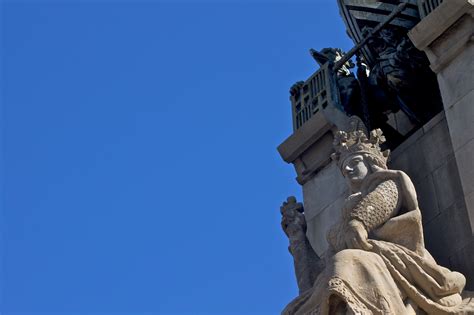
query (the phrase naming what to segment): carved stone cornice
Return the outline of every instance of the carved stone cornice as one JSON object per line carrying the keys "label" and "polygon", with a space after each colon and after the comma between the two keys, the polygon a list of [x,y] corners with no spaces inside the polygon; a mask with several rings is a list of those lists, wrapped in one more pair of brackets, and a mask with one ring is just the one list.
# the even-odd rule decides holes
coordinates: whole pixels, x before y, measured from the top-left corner
{"label": "carved stone cornice", "polygon": [[[436,73],[440,72],[441,70],[462,52],[468,43],[474,41],[474,0],[450,0],[445,1],[412,29],[408,34],[415,47],[425,52],[430,61],[432,70]],[[445,36],[448,32],[450,36]]]}

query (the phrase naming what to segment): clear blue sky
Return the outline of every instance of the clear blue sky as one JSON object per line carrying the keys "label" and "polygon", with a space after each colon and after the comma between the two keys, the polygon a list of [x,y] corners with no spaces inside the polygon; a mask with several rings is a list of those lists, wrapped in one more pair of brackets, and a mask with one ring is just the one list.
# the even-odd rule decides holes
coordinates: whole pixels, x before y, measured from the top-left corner
{"label": "clear blue sky", "polygon": [[175,314],[277,314],[297,293],[291,257],[287,250],[287,241],[280,227],[279,205],[289,195],[301,195],[292,167],[281,160],[275,148],[292,132],[288,89],[295,81],[307,78],[317,67],[307,49],[338,46],[348,50],[351,46],[334,0],[290,1],[91,1],[4,1],[1,8],[2,202],[1,223],[2,241],[1,306],[2,314]]}

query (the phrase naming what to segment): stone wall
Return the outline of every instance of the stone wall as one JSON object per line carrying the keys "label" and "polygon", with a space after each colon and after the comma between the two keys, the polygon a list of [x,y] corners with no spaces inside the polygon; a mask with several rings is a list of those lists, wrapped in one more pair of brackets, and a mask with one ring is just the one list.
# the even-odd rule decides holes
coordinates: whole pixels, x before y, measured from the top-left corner
{"label": "stone wall", "polygon": [[435,10],[410,31],[409,36],[417,48],[424,51],[430,60],[431,67],[437,76],[456,160],[458,167],[468,210],[471,227],[474,228],[474,103],[474,2],[467,0],[453,0],[444,2]]}
{"label": "stone wall", "polygon": [[347,185],[338,167],[335,162],[332,162],[328,165],[307,182],[303,186],[303,194],[305,210],[305,215],[307,223],[307,236],[313,248],[319,256],[322,256],[328,246],[326,239],[326,235],[328,230],[336,221],[339,218],[344,201],[349,193]]}
{"label": "stone wall", "polygon": [[470,0],[446,0],[410,31],[409,36],[417,48],[425,52],[429,59],[431,68],[437,75],[440,91],[442,96],[448,134],[450,138],[452,150],[448,157],[446,166],[440,169],[438,176],[444,176],[444,182],[439,183],[435,192],[439,212],[427,223],[426,232],[426,244],[435,253],[439,260],[446,260],[451,268],[462,272],[467,276],[469,289],[474,290],[474,171],[474,2]]}
{"label": "stone wall", "polygon": [[474,286],[474,239],[470,224],[459,172],[456,162],[455,153],[451,140],[445,113],[443,112],[436,116],[422,128],[412,135],[392,153],[391,160],[389,164],[389,168],[402,170],[408,174],[414,183],[417,192],[419,204],[422,214],[426,247],[439,263],[444,266],[463,273],[468,279],[468,287],[472,290]]}

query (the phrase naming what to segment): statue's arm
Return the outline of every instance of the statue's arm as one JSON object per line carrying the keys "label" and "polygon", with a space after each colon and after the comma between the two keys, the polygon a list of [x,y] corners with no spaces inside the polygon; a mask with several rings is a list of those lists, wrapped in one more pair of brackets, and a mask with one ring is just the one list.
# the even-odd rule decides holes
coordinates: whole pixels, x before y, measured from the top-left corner
{"label": "statue's arm", "polygon": [[286,202],[285,201],[281,207],[282,221],[282,228],[289,240],[289,245],[288,249],[293,257],[295,271],[299,292],[301,293],[311,288],[317,277],[324,267],[324,261],[320,259],[314,251],[306,236],[307,227],[303,211],[303,207],[301,203],[297,203],[295,197],[289,197]]}
{"label": "statue's arm", "polygon": [[386,179],[375,187],[372,191],[369,192],[351,212],[351,218],[358,220],[364,224],[364,225],[369,233],[380,226],[396,214],[401,204],[400,187],[400,183],[393,179]]}
{"label": "statue's arm", "polygon": [[414,185],[408,175],[402,171],[395,171],[399,174],[400,180],[401,192],[403,195],[403,199],[404,203],[403,206],[408,210],[406,211],[411,211],[419,208],[416,191]]}
{"label": "statue's arm", "polygon": [[369,250],[373,247],[368,242],[368,234],[382,225],[397,214],[402,205],[410,210],[417,208],[416,194],[413,185],[407,175],[403,172],[390,170],[381,170],[375,173],[371,181],[372,183],[376,183],[375,187],[370,190],[351,211],[350,216],[351,219],[348,224],[348,232],[345,237],[346,245],[350,248],[357,248]]}

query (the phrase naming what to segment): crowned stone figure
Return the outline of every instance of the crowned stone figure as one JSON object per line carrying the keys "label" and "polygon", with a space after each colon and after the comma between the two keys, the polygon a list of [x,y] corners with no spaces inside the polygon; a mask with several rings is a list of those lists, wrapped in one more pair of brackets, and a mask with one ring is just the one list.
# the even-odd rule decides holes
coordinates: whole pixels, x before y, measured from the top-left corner
{"label": "crowned stone figure", "polygon": [[290,251],[293,255],[300,293],[284,310],[281,314],[394,314],[398,315],[419,314],[474,314],[474,298],[461,298],[466,279],[462,274],[438,265],[424,245],[421,215],[414,186],[405,172],[387,169],[388,151],[381,152],[380,146],[385,140],[379,129],[372,131],[369,136],[364,130],[340,131],[335,136],[333,158],[337,163],[350,188],[350,195],[346,198],[339,221],[329,231],[327,237],[329,248],[324,257],[317,258],[305,236],[306,224],[303,213],[303,206],[290,197],[281,207],[283,229],[290,239]]}

